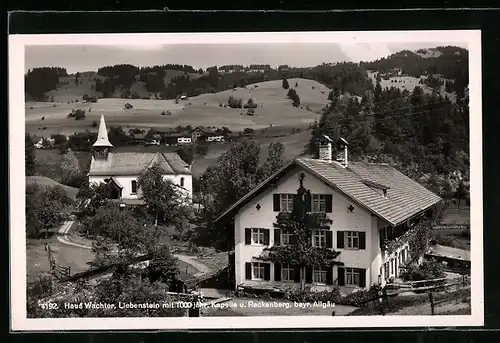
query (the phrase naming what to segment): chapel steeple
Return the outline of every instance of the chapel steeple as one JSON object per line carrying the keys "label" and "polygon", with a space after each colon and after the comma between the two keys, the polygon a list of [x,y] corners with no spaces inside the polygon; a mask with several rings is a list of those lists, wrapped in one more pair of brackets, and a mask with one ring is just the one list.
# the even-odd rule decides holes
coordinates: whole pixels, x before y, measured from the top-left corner
{"label": "chapel steeple", "polygon": [[107,159],[109,151],[113,146],[109,140],[103,112],[102,110],[100,121],[97,138],[96,142],[93,145],[93,154],[94,158],[100,158]]}

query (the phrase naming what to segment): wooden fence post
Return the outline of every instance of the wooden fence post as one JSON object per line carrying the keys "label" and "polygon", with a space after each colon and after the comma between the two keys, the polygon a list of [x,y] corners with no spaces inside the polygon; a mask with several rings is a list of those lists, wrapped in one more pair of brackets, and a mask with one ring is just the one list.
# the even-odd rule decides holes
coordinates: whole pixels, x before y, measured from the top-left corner
{"label": "wooden fence post", "polygon": [[385,316],[385,307],[387,299],[387,291],[385,287],[382,289],[382,293],[380,299],[380,312],[382,316]]}
{"label": "wooden fence post", "polygon": [[434,315],[435,315],[434,302],[433,294],[432,291],[427,294],[429,294],[429,298],[431,307],[431,314]]}

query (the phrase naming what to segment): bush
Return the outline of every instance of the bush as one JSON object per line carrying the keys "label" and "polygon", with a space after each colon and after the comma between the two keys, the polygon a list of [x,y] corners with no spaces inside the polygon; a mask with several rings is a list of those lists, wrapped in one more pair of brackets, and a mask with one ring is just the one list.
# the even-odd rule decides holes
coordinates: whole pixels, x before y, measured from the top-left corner
{"label": "bush", "polygon": [[228,106],[232,108],[241,108],[243,107],[243,103],[242,99],[238,98],[235,98],[231,96],[228,99]]}
{"label": "bush", "polygon": [[248,109],[246,114],[250,116],[253,116],[255,114],[255,110],[252,108],[250,108]]}
{"label": "bush", "polygon": [[355,291],[339,299],[337,303],[343,305],[354,306],[359,307],[366,306],[369,302],[374,300],[379,297],[379,291],[381,291],[381,287],[378,285],[373,285],[367,290],[361,290]]}
{"label": "bush", "polygon": [[97,127],[98,125],[97,121],[93,121],[92,123],[92,127]]}

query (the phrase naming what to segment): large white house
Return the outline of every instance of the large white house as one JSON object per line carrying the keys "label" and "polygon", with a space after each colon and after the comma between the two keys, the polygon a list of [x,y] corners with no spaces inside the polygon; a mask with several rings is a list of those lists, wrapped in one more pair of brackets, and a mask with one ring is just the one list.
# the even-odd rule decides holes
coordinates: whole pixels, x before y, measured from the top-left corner
{"label": "large white house", "polygon": [[[406,242],[390,253],[384,250],[382,242],[387,239],[394,239],[412,227],[413,223],[433,209],[442,199],[438,196],[389,165],[348,161],[348,143],[341,138],[336,144],[339,155],[332,161],[332,140],[323,135],[319,148],[319,158],[295,158],[225,211],[217,220],[231,222],[235,239],[235,287],[273,287],[281,285],[298,285],[304,273],[305,282],[318,290],[327,289],[337,284],[342,292],[348,293],[357,288],[365,288],[398,275],[398,267],[409,259],[409,248]],[[292,235],[284,234],[274,227],[278,213],[291,211],[294,196],[299,186],[299,178],[303,181],[303,186],[311,192],[311,211],[326,212],[332,223],[328,229],[319,229],[314,232],[311,243],[315,246],[325,246],[341,253],[336,260],[344,265],[321,269],[305,268],[275,264],[262,258],[264,248],[273,245],[286,244],[293,239]]]}
{"label": "large white house", "polygon": [[101,116],[97,140],[93,145],[93,153],[89,173],[89,183],[106,183],[114,185],[114,198],[119,199],[122,204],[127,205],[134,205],[142,203],[141,196],[141,191],[138,187],[138,178],[146,169],[156,164],[160,167],[163,172],[164,179],[169,180],[183,193],[192,199],[192,174],[189,165],[181,159],[177,153],[145,152],[113,152],[113,146],[109,140],[103,113]]}

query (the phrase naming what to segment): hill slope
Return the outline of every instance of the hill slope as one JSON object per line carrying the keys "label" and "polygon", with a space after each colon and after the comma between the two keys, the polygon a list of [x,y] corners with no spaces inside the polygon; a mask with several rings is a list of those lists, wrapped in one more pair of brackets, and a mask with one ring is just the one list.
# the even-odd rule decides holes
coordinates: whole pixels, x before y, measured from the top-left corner
{"label": "hill slope", "polygon": [[27,176],[26,179],[26,185],[38,184],[39,185],[44,186],[48,186],[52,187],[58,185],[62,187],[66,192],[69,197],[74,200],[76,200],[76,196],[78,192],[77,188],[67,186],[59,183],[47,177],[41,176]]}
{"label": "hill slope", "polygon": [[[179,125],[227,127],[233,131],[240,131],[247,127],[256,129],[272,126],[284,126],[300,128],[307,128],[310,124],[319,118],[319,112],[328,102],[329,89],[315,80],[298,79],[289,79],[290,88],[295,88],[301,100],[300,107],[294,107],[291,100],[286,97],[287,91],[283,89],[281,81],[267,81],[243,88],[237,88],[217,93],[205,94],[185,100],[181,100],[177,105],[174,100],[112,99],[99,99],[97,103],[27,103],[25,107],[26,131],[46,136],[55,133],[70,134],[88,129],[97,130],[92,126],[94,121],[98,122],[102,110],[105,114],[108,126],[119,125],[127,129],[136,128],[148,129],[154,127],[179,126]],[[255,115],[251,116],[247,115],[247,109],[224,107],[228,102],[230,96],[242,99],[245,104],[251,97],[258,106],[255,110]],[[68,113],[77,108],[86,110],[86,119],[77,121],[66,117]],[[133,109],[127,110],[123,107],[127,102],[133,105]],[[171,115],[161,115],[163,110],[170,111]]]}

